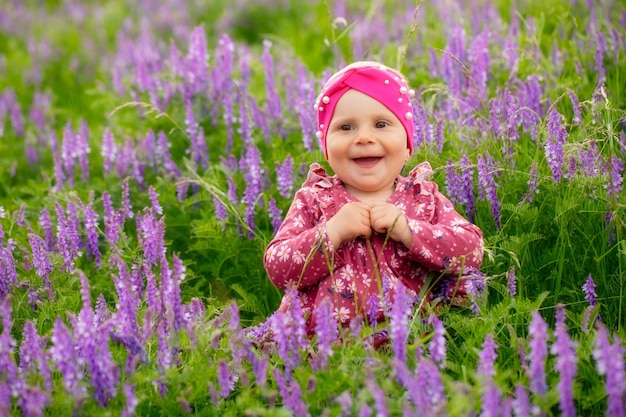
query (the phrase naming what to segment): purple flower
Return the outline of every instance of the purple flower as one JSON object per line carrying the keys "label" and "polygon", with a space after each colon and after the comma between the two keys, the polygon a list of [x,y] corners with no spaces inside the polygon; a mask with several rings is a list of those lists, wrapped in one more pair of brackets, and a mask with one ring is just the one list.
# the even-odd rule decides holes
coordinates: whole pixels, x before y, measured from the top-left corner
{"label": "purple flower", "polygon": [[498,347],[493,338],[493,334],[488,333],[482,345],[482,349],[479,355],[478,369],[477,370],[480,375],[491,378],[495,375],[495,370],[494,366],[497,355],[496,350]]}
{"label": "purple flower", "polygon": [[53,363],[56,365],[56,369],[61,373],[64,386],[75,400],[79,400],[83,398],[87,395],[86,389],[81,383],[83,376],[78,359],[76,356],[76,346],[69,330],[60,317],[58,317],[53,326],[51,340],[52,344],[48,350]]}
{"label": "purple flower", "polygon": [[455,163],[452,159],[448,159],[446,165],[446,180],[445,178],[446,190],[447,196],[453,204],[460,204],[461,202],[460,190],[462,185],[460,177],[456,169]]}
{"label": "purple flower", "polygon": [[446,342],[446,330],[441,320],[437,316],[433,316],[432,319],[433,327],[433,331],[434,335],[430,342],[429,348],[431,360],[440,368],[445,367],[445,362],[447,357]]}
{"label": "purple flower", "polygon": [[577,370],[576,343],[569,338],[565,321],[565,308],[563,304],[558,304],[556,307],[555,341],[551,347],[551,353],[556,356],[555,370],[561,375],[557,386],[560,394],[559,405],[562,416],[576,416],[576,409],[573,396],[573,385]]}
{"label": "purple flower", "polygon": [[527,357],[531,392],[539,396],[543,396],[547,391],[547,387],[545,369],[545,362],[548,352],[547,342],[548,336],[548,326],[537,311],[533,311],[532,318],[529,328],[529,345],[530,351]]}
{"label": "purple flower", "polygon": [[591,274],[589,274],[587,279],[583,285],[582,288],[585,294],[585,300],[588,301],[590,306],[594,308],[597,304],[597,295],[595,291],[596,285]]}
{"label": "purple flower", "polygon": [[104,208],[104,233],[105,239],[111,247],[115,247],[119,239],[120,233],[120,228],[122,227],[124,219],[122,213],[115,210],[112,203],[109,193],[105,191],[102,195],[102,200]]}
{"label": "purple flower", "polygon": [[25,417],[42,417],[45,408],[51,403],[51,399],[48,393],[37,387],[25,385],[19,389],[18,400],[18,404],[22,412]]}
{"label": "purple flower", "polygon": [[301,349],[306,346],[306,333],[300,298],[295,290],[291,290],[286,295],[289,300],[289,304],[287,312],[278,311],[270,317],[272,330],[274,333],[277,344],[279,357],[284,361],[285,375],[290,381],[292,370],[296,368],[300,363],[302,358],[301,353]]}
{"label": "purple flower", "polygon": [[513,405],[515,416],[520,417],[531,417],[531,406],[528,394],[523,384],[516,384],[515,391],[515,397]]}
{"label": "purple flower", "polygon": [[201,93],[206,89],[208,81],[208,71],[209,67],[206,34],[203,25],[199,25],[190,33],[188,52],[186,58],[184,75],[187,88],[194,93]]}
{"label": "purple flower", "polygon": [[595,141],[591,140],[586,143],[587,147],[579,149],[578,154],[579,158],[579,162],[585,177],[593,177],[597,175],[599,168],[600,155]]}
{"label": "purple flower", "polygon": [[544,146],[547,162],[552,172],[554,181],[558,183],[561,179],[564,159],[564,155],[563,146],[565,145],[568,134],[562,123],[562,116],[556,109],[552,109],[548,115],[547,128],[548,137]]}
{"label": "purple flower", "polygon": [[537,173],[538,165],[536,161],[532,161],[530,169],[530,174],[529,172],[530,177],[527,183],[529,187],[528,191],[524,195],[521,200],[524,201],[533,202],[535,194],[538,194],[540,190],[537,187]]}
{"label": "purple flower", "polygon": [[280,227],[283,221],[282,215],[282,211],[278,208],[276,202],[274,198],[270,198],[268,202],[268,211],[273,229],[273,234],[275,235]]}
{"label": "purple flower", "polygon": [[624,162],[620,158],[616,156],[611,156],[607,162],[605,169],[607,173],[608,180],[604,187],[607,191],[607,195],[615,201],[619,200],[622,190],[622,184],[624,177],[623,173],[625,166]]}
{"label": "purple flower", "polygon": [[302,398],[302,392],[298,383],[290,378],[284,376],[278,368],[274,368],[274,375],[279,392],[283,400],[284,405],[296,416],[309,416],[308,408]]}
{"label": "purple flower", "polygon": [[148,210],[144,210],[143,214],[137,213],[137,235],[139,241],[139,245],[143,251],[144,255],[144,261],[149,268],[156,265],[166,251],[165,244],[165,225],[163,216],[157,220],[156,216]]}
{"label": "purple flower", "polygon": [[11,293],[11,287],[18,285],[18,278],[17,271],[13,254],[13,250],[16,244],[12,239],[8,239],[6,247],[0,246],[0,299],[4,299],[7,295]]}
{"label": "purple flower", "polygon": [[3,295],[0,301],[0,314],[2,322],[2,333],[0,333],[0,346],[2,347],[0,350],[0,375],[3,375],[3,382],[7,383],[10,390],[14,390],[19,386],[18,373],[18,369],[14,361],[12,353],[16,345],[15,340],[11,337],[11,332],[13,324],[12,317],[12,311],[11,296],[5,296]]}
{"label": "purple flower", "polygon": [[54,234],[53,230],[48,211],[46,208],[43,208],[40,213],[39,221],[38,222],[40,226],[44,232],[45,241],[47,246],[47,250],[50,251],[54,250],[55,245]]}
{"label": "purple flower", "polygon": [[38,335],[35,327],[32,321],[28,320],[24,325],[23,338],[20,348],[20,359],[19,370],[22,377],[40,375],[43,379],[43,383],[47,391],[51,392],[52,388],[51,379],[51,374],[44,351],[45,341]]}
{"label": "purple flower", "polygon": [[582,118],[580,108],[580,104],[578,98],[575,93],[575,92],[570,89],[567,90],[573,109],[574,115],[572,122],[575,125],[580,125]]}
{"label": "purple flower", "polygon": [[82,206],[84,218],[84,231],[86,235],[86,246],[88,255],[92,256],[94,260],[94,267],[100,268],[102,255],[99,249],[98,220],[98,215],[93,208],[93,202],[91,197],[88,204]]}
{"label": "purple flower", "polygon": [[104,173],[108,175],[112,169],[115,160],[117,155],[117,147],[115,143],[113,134],[110,128],[107,128],[104,133],[102,139],[102,147],[101,154],[104,159]]}
{"label": "purple flower", "polygon": [[262,55],[262,60],[265,72],[266,97],[267,101],[267,106],[269,117],[273,120],[278,121],[282,119],[281,99],[276,90],[276,80],[274,72],[274,62],[270,51],[272,44],[269,40],[264,40],[263,45],[264,47]]}
{"label": "purple flower", "polygon": [[293,174],[294,166],[293,158],[289,155],[282,164],[276,163],[276,173],[277,187],[280,195],[286,198],[290,197],[293,190],[293,183],[292,178]]}
{"label": "purple flower", "polygon": [[249,144],[245,157],[240,163],[242,171],[244,169],[244,177],[247,185],[242,201],[244,205],[245,215],[244,220],[248,227],[249,231],[248,235],[252,238],[255,227],[254,217],[256,212],[257,199],[261,196],[262,190],[262,180],[261,155],[259,149],[253,144]]}
{"label": "purple flower", "polygon": [[618,336],[613,335],[613,343],[610,342],[608,329],[600,322],[598,326],[597,338],[594,345],[593,356],[596,362],[596,368],[599,374],[605,377],[605,388],[608,398],[606,412],[606,416],[616,417],[624,415],[624,398],[626,395],[626,376],[624,358],[625,350]]}
{"label": "purple flower", "polygon": [[123,407],[121,417],[131,417],[135,415],[135,411],[137,406],[139,402],[135,394],[133,387],[131,383],[127,382],[124,385],[122,389],[124,394],[125,399],[125,403]]}
{"label": "purple flower", "polygon": [[51,283],[49,279],[49,275],[53,270],[52,262],[50,261],[48,249],[45,241],[37,235],[33,233],[29,233],[28,238],[32,251],[32,261],[38,275],[45,284],[48,293],[52,300],[53,295]]}
{"label": "purple flower", "polygon": [[475,218],[476,209],[473,190],[473,167],[469,159],[465,153],[459,162],[461,167],[461,176],[460,178],[461,188],[459,192],[460,198],[462,203],[465,208],[465,212],[469,220],[473,222]]}
{"label": "purple flower", "polygon": [[322,302],[315,309],[313,313],[315,320],[314,330],[317,337],[317,349],[319,362],[316,366],[320,369],[327,369],[328,359],[333,353],[332,345],[338,341],[339,335],[337,324],[332,314],[332,306],[328,298],[324,298]]}
{"label": "purple flower", "polygon": [[490,202],[492,215],[495,221],[496,228],[500,228],[500,202],[498,198],[497,191],[498,185],[495,180],[495,174],[496,172],[495,163],[487,151],[484,157],[478,154],[477,161],[479,191],[479,198]]}
{"label": "purple flower", "polygon": [[511,297],[515,297],[516,293],[517,293],[516,284],[515,268],[512,265],[508,272],[507,277],[507,281],[509,293]]}
{"label": "purple flower", "polygon": [[226,398],[234,388],[236,383],[238,379],[237,375],[230,370],[228,365],[224,359],[220,359],[217,366],[218,374],[218,384],[220,388],[219,394],[221,398]]}
{"label": "purple flower", "polygon": [[130,200],[130,177],[125,177],[122,183],[122,192],[121,207],[120,211],[123,217],[123,218],[132,219],[134,215],[132,210],[132,206]]}
{"label": "purple flower", "polygon": [[411,301],[404,285],[399,284],[396,287],[391,308],[389,320],[390,336],[392,340],[392,348],[395,358],[402,363],[406,363],[406,346],[408,341],[409,325],[409,317],[411,310]]}
{"label": "purple flower", "polygon": [[155,155],[155,163],[162,165],[163,169],[165,175],[170,175],[174,178],[177,179],[181,174],[180,170],[177,165],[173,162],[169,149],[171,145],[169,142],[165,133],[160,130],[157,135],[156,142],[156,147],[154,151]]}
{"label": "purple flower", "polygon": [[366,380],[366,386],[369,390],[370,394],[373,396],[375,405],[377,412],[377,416],[384,417],[388,417],[390,416],[386,401],[385,393],[383,391],[379,386],[376,381],[375,377],[368,368],[368,376]]}
{"label": "purple flower", "polygon": [[81,243],[77,226],[77,218],[73,215],[75,207],[71,202],[67,205],[68,216],[66,216],[65,212],[59,203],[55,203],[55,207],[57,215],[57,233],[56,237],[57,243],[57,248],[60,252],[64,261],[63,268],[65,271],[74,272],[74,262],[78,255]]}

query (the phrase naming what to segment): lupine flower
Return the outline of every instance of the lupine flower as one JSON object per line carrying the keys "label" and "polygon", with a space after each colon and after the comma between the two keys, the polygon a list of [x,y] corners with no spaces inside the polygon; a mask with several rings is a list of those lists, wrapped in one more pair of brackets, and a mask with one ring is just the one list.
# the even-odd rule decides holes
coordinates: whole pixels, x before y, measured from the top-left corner
{"label": "lupine flower", "polygon": [[442,152],[443,148],[444,138],[444,124],[443,120],[438,120],[437,123],[435,131],[435,140],[437,147],[438,152]]}
{"label": "lupine flower", "polygon": [[104,231],[105,239],[111,247],[115,247],[120,235],[120,229],[122,226],[124,218],[122,213],[115,210],[112,203],[109,193],[105,191],[102,195],[102,200],[104,208]]}
{"label": "lupine flower", "polygon": [[624,177],[623,173],[625,166],[624,162],[618,156],[613,156],[608,159],[605,169],[607,173],[608,180],[604,187],[607,191],[607,195],[611,198],[616,201],[620,198],[622,190],[622,184]]}
{"label": "lupine flower", "polygon": [[390,313],[389,321],[390,335],[392,342],[392,347],[395,358],[402,363],[406,363],[406,347],[408,340],[408,334],[409,316],[411,309],[411,301],[406,289],[403,285],[399,284],[396,287]]}
{"label": "lupine flower", "polygon": [[297,381],[292,380],[288,377],[285,377],[278,368],[274,368],[274,374],[275,380],[284,404],[295,416],[309,416],[308,408],[306,404],[302,399],[302,394],[301,389]]}
{"label": "lupine flower", "polygon": [[527,391],[523,384],[520,383],[515,386],[515,396],[513,404],[513,409],[516,417],[531,417],[531,407],[530,402]]}
{"label": "lupine flower", "polygon": [[532,161],[530,169],[530,174],[529,172],[530,177],[527,183],[529,187],[528,191],[524,195],[521,200],[524,201],[533,202],[535,194],[538,194],[540,190],[537,187],[537,173],[538,165],[536,161]]}
{"label": "lupine flower", "polygon": [[132,206],[130,200],[130,177],[125,177],[122,183],[122,193],[121,206],[120,211],[124,219],[125,218],[132,219],[134,215],[132,210]]}
{"label": "lupine flower", "polygon": [[0,333],[0,375],[3,375],[3,382],[6,382],[10,390],[15,390],[19,384],[18,375],[18,369],[12,357],[12,353],[16,345],[15,341],[11,335],[11,330],[13,325],[12,316],[12,312],[11,295],[2,295],[0,302],[0,317],[2,321],[2,333]]}
{"label": "lupine flower", "polygon": [[452,159],[448,159],[446,165],[446,177],[445,181],[446,187],[446,194],[447,196],[453,204],[460,204],[461,202],[460,192],[459,191],[462,185],[461,183],[460,176],[457,172],[455,165]]}
{"label": "lupine flower", "polygon": [[591,140],[587,142],[588,148],[580,148],[578,154],[579,158],[579,162],[582,170],[585,177],[593,177],[597,175],[599,168],[600,155],[595,141]]}
{"label": "lupine flower", "polygon": [[461,181],[460,197],[464,207],[466,215],[471,222],[473,222],[475,218],[476,208],[473,190],[473,167],[466,153],[459,161],[461,168],[461,172],[460,183]]}
{"label": "lupine flower", "polygon": [[11,287],[18,285],[18,278],[17,271],[13,254],[13,250],[16,244],[12,239],[8,239],[6,247],[0,246],[0,299],[4,299],[7,295],[11,293]]}
{"label": "lupine flower", "polygon": [[575,93],[575,92],[570,89],[567,90],[573,109],[574,115],[572,122],[575,125],[580,125],[582,118],[580,108],[580,104],[578,98]]}
{"label": "lupine flower", "polygon": [[491,62],[488,46],[488,42],[491,35],[490,31],[487,29],[483,29],[474,39],[468,52],[468,56],[471,66],[470,73],[477,89],[476,94],[478,98],[483,99],[486,97],[487,85],[487,81],[489,77],[489,70]]}
{"label": "lupine flower", "polygon": [[333,353],[332,344],[337,342],[339,335],[337,324],[332,315],[332,307],[329,299],[324,298],[323,302],[316,307],[313,313],[315,316],[315,325],[314,329],[317,337],[317,349],[319,361],[317,366],[321,369],[327,369],[328,359]]}
{"label": "lupine flower", "polygon": [[[272,44],[270,41],[264,39],[263,44],[264,47],[262,55],[262,61],[264,65],[267,106],[269,117],[273,120],[277,121],[283,119],[281,100],[280,96],[276,90],[276,80],[274,72],[274,62],[270,51]],[[282,131],[278,134],[282,137]]]}
{"label": "lupine flower", "polygon": [[377,412],[376,416],[384,417],[388,417],[390,416],[386,401],[385,395],[382,389],[378,385],[375,377],[368,368],[368,377],[366,381],[366,385],[371,395],[373,396],[375,405]]}
{"label": "lupine flower", "polygon": [[585,294],[585,300],[588,301],[591,307],[595,307],[597,304],[597,295],[595,291],[596,285],[591,274],[589,274],[587,279],[583,285],[582,288]]}
{"label": "lupine flower", "polygon": [[277,187],[280,195],[286,198],[290,197],[293,190],[293,183],[292,179],[294,166],[293,162],[293,158],[289,155],[282,164],[276,163],[276,175]]}
{"label": "lupine flower", "polygon": [[496,350],[498,347],[493,338],[493,334],[488,333],[482,345],[482,349],[480,353],[477,372],[481,375],[487,377],[493,377],[495,374],[495,370],[494,366],[497,355]]}
{"label": "lupine flower", "polygon": [[623,416],[625,412],[624,398],[626,395],[626,376],[624,361],[625,350],[618,336],[613,335],[613,344],[609,340],[609,333],[605,325],[599,324],[597,338],[594,347],[593,356],[596,361],[596,368],[599,374],[605,377],[605,388],[608,398],[607,402],[606,415],[613,417]]}
{"label": "lupine flower", "polygon": [[107,128],[103,134],[102,143],[102,147],[101,154],[104,159],[103,167],[104,173],[108,175],[112,169],[115,160],[117,155],[117,147],[115,143],[113,134],[110,128]]}
{"label": "lupine flower", "polygon": [[164,237],[165,239],[165,225],[163,216],[157,220],[156,216],[147,210],[142,213],[137,213],[137,233],[140,246],[144,254],[144,261],[149,268],[156,265],[166,251]]}
{"label": "lupine flower", "polygon": [[172,175],[174,179],[178,178],[181,174],[180,170],[177,165],[173,161],[169,149],[171,145],[169,142],[165,133],[161,131],[159,131],[156,138],[155,159],[158,164],[162,165],[165,175]]}
{"label": "lupine flower", "polygon": [[86,364],[94,391],[94,396],[100,406],[104,406],[116,395],[119,370],[113,359],[108,346],[109,332],[106,324],[99,328],[95,327],[93,308],[92,310],[87,278],[82,271],[77,270],[82,286],[82,295],[83,305],[78,317],[71,316],[73,324],[77,350],[82,363]]}
{"label": "lupine flower", "polygon": [[46,242],[39,236],[31,232],[28,236],[29,243],[31,247],[33,264],[37,274],[45,284],[50,298],[52,300],[53,295],[51,283],[49,279],[49,275],[53,270],[53,266],[50,260],[48,250],[46,246]]}
{"label": "lupine flower", "polygon": [[127,382],[122,388],[124,395],[125,399],[125,403],[121,413],[121,417],[131,417],[135,415],[135,411],[137,406],[139,402],[135,395],[133,387],[131,383]]}
{"label": "lupine flower", "polygon": [[55,247],[54,234],[52,226],[49,215],[48,211],[45,207],[41,210],[39,218],[38,223],[43,230],[45,239],[46,246],[48,251],[52,251]]}
{"label": "lupine flower", "polygon": [[496,227],[500,228],[500,202],[498,198],[497,191],[498,185],[495,180],[495,163],[487,151],[484,157],[478,154],[477,161],[479,191],[479,198],[490,201],[492,215],[495,221]]}
{"label": "lupine flower", "polygon": [[284,361],[286,379],[291,380],[291,371],[298,366],[301,360],[301,350],[306,344],[306,335],[304,319],[302,312],[300,299],[295,291],[291,291],[287,293],[290,301],[289,307],[286,313],[279,311],[271,316],[271,325],[277,344],[279,357]]}
{"label": "lupine flower", "polygon": [[45,341],[38,335],[35,327],[32,321],[28,320],[24,325],[23,334],[23,339],[20,348],[20,357],[19,370],[22,377],[40,375],[43,379],[44,386],[49,393],[52,389],[51,378],[51,374],[44,351]]}
{"label": "lupine flower", "polygon": [[237,375],[231,372],[227,363],[224,359],[220,359],[217,366],[218,374],[218,384],[220,388],[219,394],[221,398],[226,398],[234,388],[235,384],[238,379]]}
{"label": "lupine flower", "polygon": [[208,58],[206,34],[203,25],[199,25],[190,33],[188,52],[186,58],[186,67],[184,72],[186,87],[195,94],[203,92],[206,89],[208,81],[208,71],[209,67]]}
{"label": "lupine flower", "polygon": [[55,207],[57,215],[57,233],[56,237],[57,243],[57,250],[59,250],[64,260],[63,269],[70,272],[74,272],[74,261],[78,255],[78,231],[72,227],[76,224],[70,218],[66,217],[65,212],[59,203],[55,203]]}
{"label": "lupine flower", "polygon": [[85,388],[81,383],[83,376],[76,355],[76,345],[69,330],[60,317],[57,317],[52,329],[51,341],[52,345],[48,350],[51,358],[57,369],[61,374],[63,383],[69,394],[77,400],[82,399],[87,393]]}
{"label": "lupine flower", "polygon": [[437,316],[433,316],[432,319],[433,326],[433,330],[434,334],[429,346],[430,356],[431,360],[440,368],[444,368],[447,356],[446,341],[445,334],[446,336],[446,330],[441,320]]}
{"label": "lupine flower", "polygon": [[93,208],[93,202],[91,197],[88,204],[82,206],[84,218],[84,231],[86,235],[86,245],[87,253],[94,258],[94,267],[100,268],[102,255],[99,249],[98,220],[99,216]]}
{"label": "lupine flower", "polygon": [[515,297],[515,296],[517,292],[516,283],[515,269],[512,265],[508,272],[507,277],[508,290],[511,297]]}
{"label": "lupine flower", "polygon": [[552,172],[554,181],[559,183],[561,180],[564,157],[563,147],[566,141],[568,134],[563,125],[562,124],[562,116],[556,109],[552,109],[548,115],[547,128],[548,137],[547,138],[544,146],[547,162]]}
{"label": "lupine flower", "polygon": [[257,200],[261,194],[262,190],[262,180],[261,155],[259,150],[253,143],[248,146],[245,158],[240,162],[241,168],[244,172],[245,181],[247,185],[242,201],[245,206],[245,221],[250,231],[249,237],[253,236],[252,232],[255,228],[254,215],[255,217]]}
{"label": "lupine flower", "polygon": [[282,212],[277,206],[276,202],[274,198],[270,198],[268,202],[268,212],[270,217],[274,235],[276,234],[281,225],[283,221]]}
{"label": "lupine flower", "polygon": [[529,345],[530,351],[527,357],[531,392],[538,396],[543,396],[547,391],[547,387],[545,369],[545,362],[548,352],[547,340],[548,336],[548,326],[537,311],[533,311],[532,318],[529,328]]}
{"label": "lupine flower", "polygon": [[565,308],[563,304],[557,304],[556,310],[555,341],[551,348],[552,354],[556,356],[555,370],[561,375],[557,385],[560,394],[559,399],[559,408],[563,416],[576,416],[576,409],[573,396],[573,384],[577,369],[576,343],[569,338],[565,321]]}
{"label": "lupine flower", "polygon": [[22,412],[25,417],[38,417],[42,416],[45,408],[51,403],[51,399],[48,393],[35,386],[24,385],[19,389],[18,398],[18,404]]}

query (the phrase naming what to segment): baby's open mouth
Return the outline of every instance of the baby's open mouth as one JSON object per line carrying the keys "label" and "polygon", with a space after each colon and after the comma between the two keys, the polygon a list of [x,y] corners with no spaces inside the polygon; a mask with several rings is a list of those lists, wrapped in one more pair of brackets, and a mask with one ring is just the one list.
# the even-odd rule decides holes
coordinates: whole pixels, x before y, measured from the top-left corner
{"label": "baby's open mouth", "polygon": [[370,167],[375,165],[383,158],[379,157],[362,157],[360,158],[354,158],[353,160],[358,166],[365,167]]}

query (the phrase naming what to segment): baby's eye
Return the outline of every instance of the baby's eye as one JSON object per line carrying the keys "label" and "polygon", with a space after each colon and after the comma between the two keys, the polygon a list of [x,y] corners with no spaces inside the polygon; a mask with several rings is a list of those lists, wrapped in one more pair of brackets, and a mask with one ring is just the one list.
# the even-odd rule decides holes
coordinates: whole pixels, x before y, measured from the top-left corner
{"label": "baby's eye", "polygon": [[375,123],[375,127],[378,128],[384,128],[390,125],[389,124],[389,123],[385,121],[378,121]]}
{"label": "baby's eye", "polygon": [[353,126],[350,124],[343,124],[339,126],[339,130],[344,131],[349,131],[353,129]]}

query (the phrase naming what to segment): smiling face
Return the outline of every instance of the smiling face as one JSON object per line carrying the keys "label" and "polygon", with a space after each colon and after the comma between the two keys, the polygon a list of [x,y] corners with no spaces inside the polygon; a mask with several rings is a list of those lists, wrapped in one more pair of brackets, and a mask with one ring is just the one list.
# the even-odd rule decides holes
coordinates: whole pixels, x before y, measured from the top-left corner
{"label": "smiling face", "polygon": [[392,193],[395,180],[400,173],[409,154],[406,131],[397,117],[385,106],[374,98],[355,90],[351,89],[340,98],[337,104],[328,130],[326,142],[329,163],[334,172],[352,194],[362,201],[375,200],[386,200]]}

